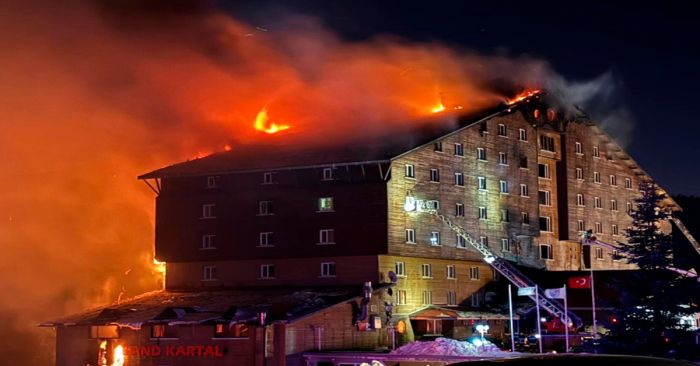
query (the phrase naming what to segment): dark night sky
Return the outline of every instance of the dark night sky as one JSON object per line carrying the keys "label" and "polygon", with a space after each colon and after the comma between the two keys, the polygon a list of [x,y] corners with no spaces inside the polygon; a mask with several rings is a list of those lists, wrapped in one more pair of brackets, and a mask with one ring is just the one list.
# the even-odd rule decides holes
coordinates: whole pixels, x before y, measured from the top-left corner
{"label": "dark night sky", "polygon": [[233,14],[252,24],[274,29],[274,14],[281,12],[294,12],[318,17],[328,27],[349,41],[362,40],[381,34],[393,34],[414,41],[436,41],[489,54],[506,52],[514,56],[526,54],[548,60],[555,70],[571,81],[591,79],[611,70],[618,82],[616,98],[631,110],[635,124],[627,149],[646,171],[671,193],[700,195],[700,164],[696,160],[700,155],[700,127],[696,117],[699,77],[696,61],[700,55],[698,17],[700,3],[656,3],[652,6],[581,2],[572,4],[535,2],[399,1],[363,1],[283,1],[252,1],[221,5]]}

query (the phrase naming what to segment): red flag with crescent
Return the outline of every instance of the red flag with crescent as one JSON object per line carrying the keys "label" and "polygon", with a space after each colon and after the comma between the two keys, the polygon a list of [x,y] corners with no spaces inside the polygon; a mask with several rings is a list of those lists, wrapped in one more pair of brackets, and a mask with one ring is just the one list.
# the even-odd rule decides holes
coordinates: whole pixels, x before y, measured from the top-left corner
{"label": "red flag with crescent", "polygon": [[590,276],[575,276],[577,277],[573,277],[569,278],[568,283],[568,287],[574,289],[585,289],[590,288],[591,284],[590,283]]}

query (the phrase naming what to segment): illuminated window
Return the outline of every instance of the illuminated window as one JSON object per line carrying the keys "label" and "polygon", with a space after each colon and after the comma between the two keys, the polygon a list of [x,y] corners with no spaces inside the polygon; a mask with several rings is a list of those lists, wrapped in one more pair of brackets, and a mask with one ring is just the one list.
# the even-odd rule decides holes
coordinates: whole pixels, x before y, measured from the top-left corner
{"label": "illuminated window", "polygon": [[430,181],[433,182],[439,182],[440,180],[439,170],[437,169],[430,169]]}
{"label": "illuminated window", "polygon": [[507,153],[503,152],[499,152],[499,164],[502,165],[508,165]]}
{"label": "illuminated window", "polygon": [[426,305],[430,305],[433,303],[432,300],[432,291],[423,291],[423,304]]}
{"label": "illuminated window", "polygon": [[509,193],[508,186],[508,182],[504,180],[500,180],[499,184],[500,188],[500,193],[504,194],[508,194]]}
{"label": "illuminated window", "polygon": [[593,157],[597,157],[596,158],[600,157],[599,148],[598,146],[594,146],[593,149]]}
{"label": "illuminated window", "polygon": [[611,228],[612,235],[616,236],[620,234],[619,233],[618,225],[612,223]]}
{"label": "illuminated window", "polygon": [[477,177],[477,186],[479,190],[487,190],[486,179],[485,177]]}
{"label": "illuminated window", "polygon": [[540,205],[549,206],[551,206],[551,192],[547,191],[541,191],[543,190],[539,191],[538,192],[538,200]]}
{"label": "illuminated window", "polygon": [[488,220],[487,209],[486,207],[478,207],[478,218],[482,220]]}
{"label": "illuminated window", "polygon": [[575,153],[579,155],[583,155],[583,153],[582,144],[579,142],[575,142]]}
{"label": "illuminated window", "polygon": [[483,148],[479,147],[478,149],[477,147],[477,160],[486,161],[486,150]]}
{"label": "illuminated window", "polygon": [[551,178],[549,166],[548,164],[540,163],[538,165],[538,177],[543,178],[549,179]]}
{"label": "illuminated window", "polygon": [[431,264],[429,264],[423,263],[421,267],[421,276],[424,278],[432,278],[432,268]]}
{"label": "illuminated window", "polygon": [[521,197],[529,197],[528,186],[525,184],[520,184],[520,193]]}
{"label": "illuminated window", "polygon": [[263,174],[263,184],[273,184],[274,182],[274,173],[272,172],[266,172],[264,173]]}
{"label": "illuminated window", "polygon": [[115,325],[104,325],[100,326],[90,326],[90,338],[95,339],[114,339],[119,338],[119,327]]}
{"label": "illuminated window", "polygon": [[577,220],[577,227],[579,232],[581,232],[585,231],[585,224],[583,220]]}
{"label": "illuminated window", "polygon": [[540,231],[547,232],[552,232],[552,228],[551,219],[550,217],[545,217],[541,216],[539,219],[539,227]]}
{"label": "illuminated window", "polygon": [[429,238],[430,245],[437,246],[441,245],[440,234],[440,232],[436,231],[432,231]]}
{"label": "illuminated window", "polygon": [[583,168],[576,168],[576,179],[581,181],[584,180]]}
{"label": "illuminated window", "polygon": [[319,230],[319,244],[335,244],[334,235],[334,229],[323,229]]}
{"label": "illuminated window", "polygon": [[329,212],[334,211],[334,202],[333,197],[323,197],[318,199],[318,212]]}
{"label": "illuminated window", "polygon": [[618,207],[617,200],[614,200],[614,199],[610,201],[610,205],[611,211],[618,211]]}
{"label": "illuminated window", "polygon": [[615,175],[610,175],[609,177],[609,181],[610,185],[616,187],[617,185],[617,180]]}
{"label": "illuminated window", "polygon": [[206,188],[209,189],[220,188],[220,176],[209,176],[207,177],[207,181]]}
{"label": "illuminated window", "polygon": [[459,248],[466,248],[466,241],[463,236],[457,235],[456,236],[456,247]]}
{"label": "illuminated window", "polygon": [[602,208],[602,201],[600,197],[594,197],[594,208],[598,208],[598,209]]}
{"label": "illuminated window", "polygon": [[273,207],[273,202],[271,201],[259,201],[259,210],[258,215],[272,215],[274,214]]}
{"label": "illuminated window", "polygon": [[442,152],[443,151],[442,142],[435,142],[434,145],[434,151],[438,152]]}
{"label": "illuminated window", "polygon": [[464,154],[463,145],[460,143],[455,143],[454,146],[454,155],[457,156],[464,156]]}
{"label": "illuminated window", "polygon": [[405,262],[396,262],[395,265],[395,272],[398,277],[405,277],[406,275],[405,266]]}
{"label": "illuminated window", "polygon": [[264,264],[260,265],[259,270],[260,279],[274,279],[276,274],[275,273],[275,265],[271,264]]}
{"label": "illuminated window", "polygon": [[457,304],[457,295],[455,291],[448,291],[447,294],[447,305],[450,306],[456,306]]}
{"label": "illuminated window", "polygon": [[336,275],[336,266],[334,262],[322,262],[321,265],[321,272],[320,276],[323,277],[335,277]]}
{"label": "illuminated window", "polygon": [[479,267],[472,266],[469,270],[469,274],[470,280],[479,280],[480,275],[479,272]]}
{"label": "illuminated window", "polygon": [[414,244],[416,243],[415,238],[415,229],[406,229],[406,243]]}
{"label": "illuminated window", "polygon": [[215,331],[214,338],[249,338],[250,336],[249,326],[245,324],[239,323],[217,323],[214,327]]}
{"label": "illuminated window", "polygon": [[521,220],[523,225],[530,225],[529,213],[527,212],[521,212]]}
{"label": "illuminated window", "polygon": [[603,223],[597,222],[595,224],[595,233],[599,234],[602,233],[603,233],[602,224]]}
{"label": "illuminated window", "polygon": [[527,141],[528,139],[527,135],[527,131],[524,129],[519,129],[519,134],[518,134],[520,142],[521,141]]}
{"label": "illuminated window", "polygon": [[507,126],[504,124],[498,124],[498,136],[505,137],[507,137]]}
{"label": "illuminated window", "polygon": [[217,279],[217,274],[216,267],[214,266],[203,266],[202,279],[204,281],[213,281]]}
{"label": "illuminated window", "polygon": [[405,177],[410,178],[415,178],[415,170],[414,165],[410,164],[406,164],[405,167]]}
{"label": "illuminated window", "polygon": [[456,279],[456,269],[455,265],[447,265],[446,268],[446,278],[449,279]]}
{"label": "illuminated window", "polygon": [[209,249],[216,249],[215,245],[215,241],[216,235],[212,234],[205,234],[203,235],[202,236],[202,240],[200,249],[208,250]]}
{"label": "illuminated window", "polygon": [[541,244],[539,245],[540,253],[540,259],[551,260],[553,259],[552,247],[548,244]]}
{"label": "illuminated window", "polygon": [[503,222],[509,222],[509,211],[506,209],[501,209],[500,212],[500,221]]}
{"label": "illuminated window", "polygon": [[544,135],[540,135],[540,149],[546,151],[554,152],[555,150],[555,145],[554,138],[549,136]]}
{"label": "illuminated window", "polygon": [[509,239],[505,238],[502,238],[501,241],[501,250],[504,252],[510,252],[511,250],[510,243]]}
{"label": "illuminated window", "polygon": [[585,202],[584,195],[582,194],[577,194],[577,198],[576,203],[577,201],[577,206],[585,206]]}
{"label": "illuminated window", "polygon": [[397,293],[396,302],[397,305],[406,305],[407,303],[407,294],[406,290],[397,290],[396,293]]}
{"label": "illuminated window", "polygon": [[603,248],[599,247],[596,247],[595,250],[595,256],[597,260],[602,260],[604,259],[604,255]]}
{"label": "illuminated window", "polygon": [[151,326],[151,338],[157,338],[176,339],[178,338],[177,331],[177,326],[170,326],[166,324],[155,324]]}
{"label": "illuminated window", "polygon": [[528,167],[528,162],[527,157],[523,156],[521,156],[519,160],[519,168],[523,169],[527,169]]}
{"label": "illuminated window", "polygon": [[464,204],[460,203],[457,203],[455,206],[455,216],[460,217],[464,217]]}
{"label": "illuminated window", "polygon": [[272,232],[263,232],[259,233],[259,246],[262,247],[270,247],[274,246],[274,233]]}
{"label": "illuminated window", "polygon": [[457,173],[454,173],[455,181],[455,185],[458,186],[464,186],[464,177],[463,173],[459,172],[455,172]]}
{"label": "illuminated window", "polygon": [[625,188],[628,189],[632,189],[632,182],[630,178],[625,178]]}
{"label": "illuminated window", "polygon": [[599,184],[601,183],[601,179],[600,172],[594,171],[594,183],[599,183]]}
{"label": "illuminated window", "polygon": [[209,219],[216,218],[216,204],[203,204],[202,207],[202,219]]}

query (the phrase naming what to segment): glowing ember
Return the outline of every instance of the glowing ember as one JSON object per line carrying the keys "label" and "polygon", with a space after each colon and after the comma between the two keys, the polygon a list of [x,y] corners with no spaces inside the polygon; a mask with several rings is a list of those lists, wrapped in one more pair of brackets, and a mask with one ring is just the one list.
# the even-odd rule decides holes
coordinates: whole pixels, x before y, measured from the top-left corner
{"label": "glowing ember", "polygon": [[113,353],[113,361],[111,366],[124,366],[125,362],[125,358],[123,346],[119,345],[118,345],[114,348]]}
{"label": "glowing ember", "polygon": [[444,111],[445,109],[444,104],[443,106],[442,101],[440,101],[437,105],[432,108],[431,111],[433,113],[438,113]]}
{"label": "glowing ember", "polygon": [[232,146],[228,144],[227,143],[224,147],[224,151],[230,151],[232,150]]}
{"label": "glowing ember", "polygon": [[255,124],[254,126],[256,130],[264,132],[269,134],[273,134],[283,130],[289,129],[290,127],[289,125],[279,124],[270,121],[266,107],[262,107],[264,108],[257,114]]}
{"label": "glowing ember", "polygon": [[533,90],[525,92],[522,93],[511,99],[506,99],[506,103],[507,105],[511,105],[538,94],[542,91],[538,89],[537,90]]}

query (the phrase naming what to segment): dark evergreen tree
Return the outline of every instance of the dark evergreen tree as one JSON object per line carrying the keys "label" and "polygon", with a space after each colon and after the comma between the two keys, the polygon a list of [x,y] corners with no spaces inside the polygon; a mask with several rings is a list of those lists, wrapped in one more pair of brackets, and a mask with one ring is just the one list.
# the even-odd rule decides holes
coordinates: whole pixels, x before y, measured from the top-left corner
{"label": "dark evergreen tree", "polygon": [[614,337],[623,343],[634,353],[664,355],[674,348],[678,342],[689,336],[680,322],[680,317],[700,311],[696,302],[699,289],[697,281],[672,270],[673,266],[673,242],[670,233],[669,210],[663,207],[668,198],[658,186],[651,181],[640,184],[641,197],[635,200],[635,207],[630,214],[633,220],[632,225],[625,233],[628,243],[619,243],[627,262],[640,267],[631,274],[631,280],[617,281],[613,284],[619,294],[620,305],[616,314],[617,321],[612,330]]}

